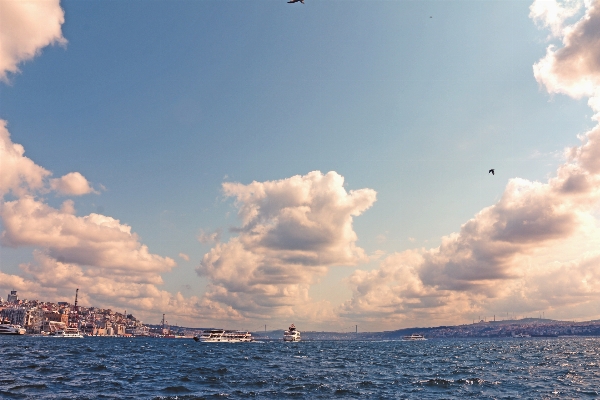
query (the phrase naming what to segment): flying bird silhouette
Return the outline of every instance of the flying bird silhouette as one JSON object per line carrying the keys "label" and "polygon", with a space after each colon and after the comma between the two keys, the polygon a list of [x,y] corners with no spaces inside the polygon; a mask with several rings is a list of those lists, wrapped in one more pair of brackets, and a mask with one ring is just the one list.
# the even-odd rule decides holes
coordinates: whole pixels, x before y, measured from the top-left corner
{"label": "flying bird silhouette", "polygon": [[291,3],[302,2],[300,3],[304,4],[304,0],[291,0],[286,3]]}
{"label": "flying bird silhouette", "polygon": [[487,172],[490,173],[492,173],[492,175],[495,175],[495,169],[491,169]]}

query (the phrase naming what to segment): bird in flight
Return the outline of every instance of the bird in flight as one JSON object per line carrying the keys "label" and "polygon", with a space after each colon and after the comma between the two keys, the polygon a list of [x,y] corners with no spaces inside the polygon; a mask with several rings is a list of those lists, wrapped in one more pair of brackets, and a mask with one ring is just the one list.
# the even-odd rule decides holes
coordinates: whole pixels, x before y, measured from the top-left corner
{"label": "bird in flight", "polygon": [[495,169],[491,169],[487,172],[490,173],[492,173],[492,175],[495,175]]}
{"label": "bird in flight", "polygon": [[291,0],[286,3],[291,3],[302,2],[300,3],[304,4],[304,0]]}

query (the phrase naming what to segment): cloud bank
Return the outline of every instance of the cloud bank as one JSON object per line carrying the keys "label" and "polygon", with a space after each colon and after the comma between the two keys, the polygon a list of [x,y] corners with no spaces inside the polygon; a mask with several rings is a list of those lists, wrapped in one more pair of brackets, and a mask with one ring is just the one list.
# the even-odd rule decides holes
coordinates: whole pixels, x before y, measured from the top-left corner
{"label": "cloud bank", "polygon": [[151,253],[129,226],[111,217],[94,213],[83,216],[77,216],[73,200],[65,200],[60,208],[55,208],[46,203],[42,195],[53,192],[59,195],[83,195],[92,192],[91,186],[84,176],[77,172],[69,173],[61,178],[51,179],[51,172],[38,165],[26,156],[23,146],[13,143],[4,121],[0,120],[0,189],[3,198],[0,204],[0,218],[4,230],[0,237],[0,245],[12,247],[34,247],[34,262],[19,265],[23,275],[13,275],[0,272],[0,289],[4,291],[16,289],[25,297],[71,301],[73,291],[80,286],[87,289],[82,295],[82,302],[99,306],[146,310],[153,314],[157,309],[163,312],[176,310],[179,315],[198,316],[198,309],[203,309],[203,315],[236,316],[235,312],[213,306],[194,297],[186,299],[178,293],[174,295],[158,288],[163,282],[161,274],[170,270],[176,265],[173,259]]}
{"label": "cloud bank", "polygon": [[[509,181],[499,202],[484,209],[461,227],[460,231],[443,238],[439,248],[412,250],[390,256],[376,270],[355,272],[347,281],[354,295],[338,309],[339,315],[358,320],[382,320],[392,325],[404,322],[413,325],[417,321],[455,322],[458,315],[469,321],[473,316],[517,312],[550,311],[552,316],[565,318],[581,315],[597,318],[600,301],[600,228],[599,224],[600,186],[600,125],[581,136],[582,144],[566,151],[566,162],[558,168],[556,176],[543,183],[516,178]],[[555,2],[536,0],[531,8],[531,17],[540,21],[562,40],[563,47],[549,46],[545,57],[534,65],[534,78],[551,93],[563,93],[575,98],[589,97],[589,105],[597,114],[593,117],[600,122],[600,1],[589,2],[581,19],[570,25],[564,22],[581,8],[581,4],[567,3],[566,7]]]}
{"label": "cloud bank", "polygon": [[9,73],[15,73],[19,72],[18,64],[33,58],[40,52],[43,47],[54,44],[67,44],[66,39],[62,36],[61,27],[64,22],[64,12],[60,6],[60,0],[51,0],[39,1],[15,0],[0,2],[0,80],[6,81]]}
{"label": "cloud bank", "polygon": [[238,183],[223,183],[224,195],[234,198],[242,226],[235,231],[239,234],[225,243],[217,243],[204,257],[197,270],[199,275],[208,277],[211,283],[206,296],[210,300],[233,308],[246,317],[267,319],[283,315],[304,318],[315,317],[317,313],[325,312],[322,306],[311,302],[308,295],[309,286],[326,273],[328,268],[337,265],[355,265],[367,260],[364,250],[356,246],[357,236],[352,227],[353,217],[359,216],[376,201],[376,192],[370,189],[364,189],[347,192],[344,188],[344,178],[335,172],[323,174],[317,170],[306,175],[293,177],[276,181],[256,182],[246,185]]}
{"label": "cloud bank", "polygon": [[[176,266],[174,259],[153,254],[129,226],[114,218],[97,213],[77,215],[74,200],[66,199],[58,209],[48,204],[43,195],[75,196],[93,193],[92,186],[81,173],[71,172],[60,178],[52,178],[52,173],[28,158],[22,146],[12,142],[5,121],[0,121],[0,167],[3,171],[0,186],[3,195],[0,212],[3,229],[0,239],[1,246],[34,248],[33,262],[20,264],[21,274],[15,275],[0,272],[0,290],[19,290],[22,296],[70,301],[74,290],[79,287],[86,287],[81,298],[82,302],[99,306],[135,310],[143,315],[165,312],[192,321],[200,320],[226,324],[232,321],[247,321],[252,318],[270,319],[282,316],[307,320],[326,321],[335,317],[329,303],[312,301],[308,294],[309,288],[333,266],[356,265],[368,260],[364,250],[356,246],[357,236],[352,227],[353,218],[360,215],[376,201],[376,193],[369,188],[347,192],[344,188],[344,178],[335,172],[324,174],[319,171],[276,181],[222,184],[225,197],[234,198],[241,224],[229,241],[221,243],[219,230],[212,234],[201,234],[199,240],[215,244],[203,258],[196,271],[210,281],[205,295],[185,298],[180,293],[172,294],[159,288],[163,283],[162,275]],[[187,261],[188,255],[180,252],[179,257]]]}

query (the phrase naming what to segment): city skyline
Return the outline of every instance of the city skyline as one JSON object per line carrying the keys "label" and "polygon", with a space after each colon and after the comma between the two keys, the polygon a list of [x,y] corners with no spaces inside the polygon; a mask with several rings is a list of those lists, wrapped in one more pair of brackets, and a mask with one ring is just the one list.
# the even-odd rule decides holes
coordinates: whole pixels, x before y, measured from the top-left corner
{"label": "city skyline", "polygon": [[0,178],[1,206],[0,291],[18,290],[25,297],[69,301],[79,287],[81,304],[129,310],[149,322],[166,312],[183,325],[255,328],[264,325],[283,327],[292,322],[306,330],[338,330],[357,324],[369,331],[465,323],[480,315],[513,313],[559,319],[598,319],[600,299],[600,64],[599,1],[467,2],[314,2],[299,6],[275,1],[250,2],[208,1],[102,3],[97,1],[1,2],[0,19]]}

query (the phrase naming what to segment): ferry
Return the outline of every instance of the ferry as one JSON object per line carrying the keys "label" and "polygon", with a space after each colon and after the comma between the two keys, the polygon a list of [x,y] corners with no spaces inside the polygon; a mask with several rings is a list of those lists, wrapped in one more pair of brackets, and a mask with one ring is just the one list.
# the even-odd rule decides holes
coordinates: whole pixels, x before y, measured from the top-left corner
{"label": "ferry", "polygon": [[61,330],[57,331],[53,334],[49,334],[53,337],[64,338],[82,338],[84,337],[77,328],[66,328],[65,330]]}
{"label": "ferry", "polygon": [[423,335],[419,334],[410,334],[412,335],[407,335],[403,337],[403,340],[406,341],[422,341],[427,340]]}
{"label": "ferry", "polygon": [[26,329],[21,327],[22,326],[18,325],[2,323],[1,325],[0,323],[0,335],[23,335],[26,333]]}
{"label": "ferry", "polygon": [[246,331],[232,330],[214,329],[202,331],[201,335],[195,336],[192,338],[197,342],[208,342],[212,343],[217,342],[229,343],[250,342],[254,340],[250,332]]}
{"label": "ferry", "polygon": [[301,335],[299,331],[297,329],[294,324],[291,324],[287,331],[284,332],[283,339],[286,342],[297,342],[301,340]]}

